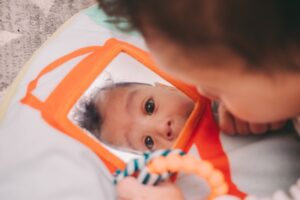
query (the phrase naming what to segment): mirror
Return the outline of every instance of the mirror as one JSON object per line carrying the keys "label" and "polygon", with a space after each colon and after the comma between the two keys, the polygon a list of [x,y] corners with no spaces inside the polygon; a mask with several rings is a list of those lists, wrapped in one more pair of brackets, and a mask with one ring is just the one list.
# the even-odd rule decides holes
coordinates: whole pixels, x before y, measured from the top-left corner
{"label": "mirror", "polygon": [[98,141],[120,158],[126,161],[137,155],[145,151],[150,151],[163,148],[171,148],[181,132],[194,107],[194,102],[186,95],[160,76],[126,53],[120,53],[113,61],[109,63],[84,93],[71,110],[68,117],[73,123],[82,128],[84,132]]}

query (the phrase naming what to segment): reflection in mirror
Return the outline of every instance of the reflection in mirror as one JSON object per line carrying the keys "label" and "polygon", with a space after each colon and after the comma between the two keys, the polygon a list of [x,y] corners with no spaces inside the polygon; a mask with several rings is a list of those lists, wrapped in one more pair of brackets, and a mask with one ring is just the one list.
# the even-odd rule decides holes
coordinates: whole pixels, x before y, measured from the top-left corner
{"label": "reflection in mirror", "polygon": [[71,120],[107,146],[120,150],[135,152],[150,151],[163,148],[170,148],[180,133],[186,121],[193,109],[194,105],[193,101],[184,94],[169,83],[143,65],[126,54],[121,54],[106,67],[90,87],[80,99],[71,112]]}

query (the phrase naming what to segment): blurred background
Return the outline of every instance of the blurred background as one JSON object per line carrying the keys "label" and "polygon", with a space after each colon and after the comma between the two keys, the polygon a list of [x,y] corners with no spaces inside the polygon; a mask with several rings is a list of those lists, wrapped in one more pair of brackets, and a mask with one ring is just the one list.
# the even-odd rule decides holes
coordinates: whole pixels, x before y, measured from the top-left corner
{"label": "blurred background", "polygon": [[0,0],[0,102],[6,89],[11,83],[17,75],[19,71],[29,58],[30,58],[34,51],[38,49],[53,32],[69,18],[76,13],[81,10],[95,4],[95,0]]}

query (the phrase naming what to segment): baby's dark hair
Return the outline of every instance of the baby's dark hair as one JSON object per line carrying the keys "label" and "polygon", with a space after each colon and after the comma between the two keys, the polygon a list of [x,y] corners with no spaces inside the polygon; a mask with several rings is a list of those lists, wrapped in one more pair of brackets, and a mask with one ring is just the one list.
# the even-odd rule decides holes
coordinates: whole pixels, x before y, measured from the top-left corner
{"label": "baby's dark hair", "polygon": [[80,100],[78,105],[75,107],[75,111],[73,117],[74,121],[82,128],[88,131],[92,134],[98,139],[100,140],[101,134],[101,127],[103,122],[103,118],[100,111],[102,109],[98,107],[99,94],[103,91],[111,90],[113,89],[123,87],[128,87],[136,85],[149,85],[149,84],[133,82],[120,82],[116,83],[111,83],[101,88],[96,88],[88,97],[84,97]]}
{"label": "baby's dark hair", "polygon": [[[280,69],[300,71],[300,67],[289,58],[294,56],[292,50],[300,51],[300,1],[286,0],[183,0],[179,1],[169,0],[98,0],[100,7],[109,15],[114,17],[116,23],[128,21],[131,29],[137,29],[142,32],[145,37],[151,37],[147,32],[149,25],[156,30],[171,40],[177,43],[187,50],[190,49],[197,53],[197,48],[208,47],[214,45],[219,45],[227,47],[249,62],[249,68],[254,69],[267,70],[276,68]],[[274,61],[275,65],[262,65],[269,60]]]}
{"label": "baby's dark hair", "polygon": [[101,89],[96,88],[93,92],[89,97],[83,97],[76,106],[75,111],[73,118],[76,123],[82,128],[88,131],[93,134],[96,138],[100,139],[100,131],[102,123],[102,117],[98,109],[97,102],[97,97],[99,93],[103,89]]}

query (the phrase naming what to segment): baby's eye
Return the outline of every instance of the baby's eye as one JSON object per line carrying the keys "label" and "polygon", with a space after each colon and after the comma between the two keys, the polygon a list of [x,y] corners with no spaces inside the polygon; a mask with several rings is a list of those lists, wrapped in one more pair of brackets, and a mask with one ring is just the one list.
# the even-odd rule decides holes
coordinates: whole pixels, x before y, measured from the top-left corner
{"label": "baby's eye", "polygon": [[145,110],[148,115],[152,115],[155,109],[155,103],[153,99],[151,98],[147,100],[144,107]]}
{"label": "baby's eye", "polygon": [[150,150],[152,150],[154,145],[154,141],[153,141],[152,137],[148,136],[146,136],[144,142],[145,146]]}

